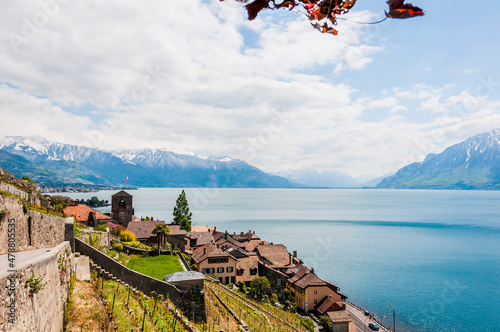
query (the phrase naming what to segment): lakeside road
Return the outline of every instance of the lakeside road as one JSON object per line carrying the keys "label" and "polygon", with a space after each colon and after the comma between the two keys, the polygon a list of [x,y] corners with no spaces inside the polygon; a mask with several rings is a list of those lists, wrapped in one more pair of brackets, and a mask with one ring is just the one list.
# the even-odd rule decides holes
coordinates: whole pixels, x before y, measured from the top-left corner
{"label": "lakeside road", "polygon": [[350,313],[351,319],[354,323],[358,332],[370,332],[372,331],[368,326],[369,323],[377,323],[380,329],[379,331],[383,331],[387,332],[390,331],[383,326],[374,320],[364,315],[364,311],[355,307],[348,303],[347,304],[347,309]]}

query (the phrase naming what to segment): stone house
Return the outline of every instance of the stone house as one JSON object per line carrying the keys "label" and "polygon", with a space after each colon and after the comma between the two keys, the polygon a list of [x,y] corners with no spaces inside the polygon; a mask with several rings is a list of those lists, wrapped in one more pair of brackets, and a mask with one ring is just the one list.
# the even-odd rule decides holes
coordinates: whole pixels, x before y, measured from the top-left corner
{"label": "stone house", "polygon": [[336,311],[328,312],[327,314],[332,323],[332,327],[328,328],[328,332],[352,332],[357,331],[353,323],[347,310],[340,311]]}

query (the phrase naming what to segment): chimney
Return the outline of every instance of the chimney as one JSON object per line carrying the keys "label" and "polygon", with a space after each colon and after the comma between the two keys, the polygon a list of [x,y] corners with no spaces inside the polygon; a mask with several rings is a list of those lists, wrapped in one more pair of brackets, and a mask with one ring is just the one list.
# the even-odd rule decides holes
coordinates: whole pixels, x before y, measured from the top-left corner
{"label": "chimney", "polygon": [[310,272],[314,274],[314,267],[311,267],[310,271],[312,271]]}
{"label": "chimney", "polygon": [[240,232],[240,236],[243,236],[244,234],[244,232]]}
{"label": "chimney", "polygon": [[217,232],[217,227],[215,225],[213,232],[213,233]]}
{"label": "chimney", "polygon": [[253,234],[255,234],[255,231],[253,231]]}
{"label": "chimney", "polygon": [[296,259],[297,257],[297,252],[295,249],[293,252],[293,255]]}

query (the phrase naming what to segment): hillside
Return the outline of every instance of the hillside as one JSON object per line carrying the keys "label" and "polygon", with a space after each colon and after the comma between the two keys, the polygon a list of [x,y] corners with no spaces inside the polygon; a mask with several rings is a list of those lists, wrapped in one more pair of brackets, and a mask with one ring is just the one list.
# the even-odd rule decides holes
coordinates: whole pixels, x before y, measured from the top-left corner
{"label": "hillside", "polygon": [[447,148],[441,154],[429,154],[423,162],[411,164],[399,170],[395,175],[386,178],[378,184],[376,188],[437,189],[500,189],[500,129],[496,129],[490,132],[480,134]]}
{"label": "hillside", "polygon": [[111,185],[121,186],[126,185],[148,187],[292,187],[287,179],[266,173],[257,168],[242,161],[225,157],[213,157],[203,158],[198,156],[184,155],[162,150],[152,149],[110,151],[52,142],[37,136],[11,136],[0,141],[0,165],[6,170],[18,176],[28,176],[34,179],[42,185],[62,184]]}

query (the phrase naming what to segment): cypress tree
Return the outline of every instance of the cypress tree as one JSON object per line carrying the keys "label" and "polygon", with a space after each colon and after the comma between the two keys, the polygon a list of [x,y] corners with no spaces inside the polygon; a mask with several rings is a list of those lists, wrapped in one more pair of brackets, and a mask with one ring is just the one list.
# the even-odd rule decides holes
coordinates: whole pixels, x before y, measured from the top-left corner
{"label": "cypress tree", "polygon": [[180,225],[180,229],[184,229],[187,233],[191,231],[191,220],[192,214],[189,210],[188,202],[184,191],[183,189],[177,200],[173,212],[173,217],[174,215],[173,222],[175,224]]}

